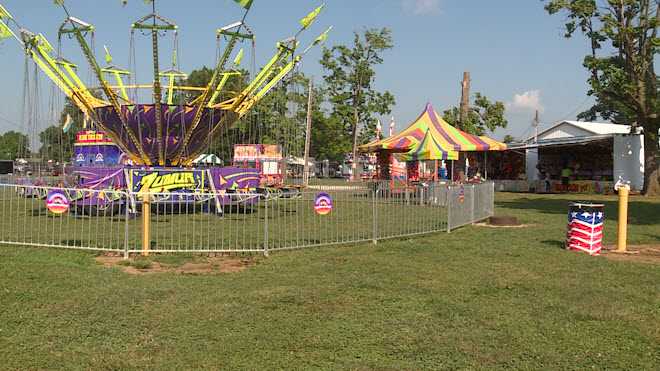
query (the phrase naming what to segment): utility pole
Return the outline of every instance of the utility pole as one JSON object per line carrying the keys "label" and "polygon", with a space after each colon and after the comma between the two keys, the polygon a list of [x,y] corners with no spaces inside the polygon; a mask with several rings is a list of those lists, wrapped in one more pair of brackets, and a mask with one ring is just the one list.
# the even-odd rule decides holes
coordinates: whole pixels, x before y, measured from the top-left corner
{"label": "utility pole", "polygon": [[311,137],[312,110],[313,92],[313,80],[311,77],[309,81],[308,105],[307,110],[306,133],[305,139],[304,160],[303,181],[305,186],[307,186],[309,182],[309,164],[308,166],[309,158],[309,153]]}
{"label": "utility pole", "polygon": [[359,68],[357,71],[357,85],[356,85],[353,97],[354,118],[353,135],[353,147],[352,154],[353,158],[351,176],[351,180],[355,181],[359,180],[358,167],[357,149],[358,137],[358,133],[359,115],[358,106],[361,93],[361,78]]}
{"label": "utility pole", "polygon": [[461,84],[462,88],[461,96],[460,109],[460,113],[459,120],[462,127],[465,127],[465,122],[468,118],[469,110],[470,84],[470,73],[466,71],[463,75],[463,79]]}
{"label": "utility pole", "polygon": [[537,143],[538,141],[538,136],[539,118],[539,113],[537,109],[535,112],[535,117],[533,122],[534,130],[534,143]]}

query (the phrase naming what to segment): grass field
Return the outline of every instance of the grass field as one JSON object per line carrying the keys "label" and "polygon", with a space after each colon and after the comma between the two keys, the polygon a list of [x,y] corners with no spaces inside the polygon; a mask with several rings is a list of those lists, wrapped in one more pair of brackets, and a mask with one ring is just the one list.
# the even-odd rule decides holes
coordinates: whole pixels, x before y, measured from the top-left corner
{"label": "grass field", "polygon": [[[494,229],[472,226],[420,238],[333,248],[321,248],[278,253],[239,273],[215,275],[185,275],[169,273],[134,276],[95,263],[93,253],[0,246],[0,369],[108,369],[131,368],[183,369],[380,369],[501,368],[556,369],[563,368],[660,369],[660,265],[595,258],[562,250],[568,200],[586,199],[606,202],[605,243],[615,242],[616,206],[614,197],[497,194],[497,214],[517,216],[530,227],[519,229]],[[660,244],[660,202],[633,198],[630,208],[630,243]],[[169,262],[183,262],[185,258],[162,257]]]}

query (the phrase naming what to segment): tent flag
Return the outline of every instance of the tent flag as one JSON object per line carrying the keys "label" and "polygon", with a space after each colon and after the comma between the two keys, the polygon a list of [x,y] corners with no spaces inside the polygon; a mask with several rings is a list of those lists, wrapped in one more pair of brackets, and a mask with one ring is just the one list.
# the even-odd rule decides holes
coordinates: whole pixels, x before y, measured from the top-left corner
{"label": "tent flag", "polygon": [[63,132],[66,133],[68,132],[72,125],[73,120],[69,114],[66,115],[65,121],[63,125]]}
{"label": "tent flag", "polygon": [[329,26],[322,34],[317,37],[313,43],[313,45],[317,45],[326,41],[328,37],[329,32],[333,29],[333,26]]}
{"label": "tent flag", "polygon": [[105,60],[108,65],[111,65],[113,60],[113,59],[109,51],[109,50],[106,45],[103,46],[105,53]]}
{"label": "tent flag", "polygon": [[322,5],[318,7],[302,19],[300,21],[301,26],[305,29],[306,29],[313,23],[320,13],[325,6],[325,4],[322,4]]}
{"label": "tent flag", "polygon": [[241,63],[244,56],[244,50],[242,47],[236,56],[233,62],[235,66],[239,67]]}
{"label": "tent flag", "polygon": [[0,23],[0,40],[8,38],[12,36],[11,30],[9,29],[7,25],[1,22]]}
{"label": "tent flag", "polygon": [[246,9],[247,10],[249,10],[253,2],[253,0],[234,0],[238,5]]}
{"label": "tent flag", "polygon": [[0,4],[0,20],[3,19],[13,19],[13,18],[9,12]]}

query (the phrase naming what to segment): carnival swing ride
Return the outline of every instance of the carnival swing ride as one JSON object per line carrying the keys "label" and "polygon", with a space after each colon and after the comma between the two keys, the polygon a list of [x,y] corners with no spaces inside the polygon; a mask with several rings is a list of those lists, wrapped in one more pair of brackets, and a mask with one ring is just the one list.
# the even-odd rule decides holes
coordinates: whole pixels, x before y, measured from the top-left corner
{"label": "carnival swing ride", "polygon": [[[259,175],[256,169],[228,167],[192,168],[193,161],[209,148],[211,140],[246,116],[273,88],[290,74],[310,49],[326,40],[331,27],[314,39],[306,48],[299,52],[299,36],[313,24],[325,5],[320,6],[300,20],[300,27],[294,36],[277,42],[275,55],[258,71],[253,71],[252,79],[238,92],[227,88],[231,79],[249,78],[241,67],[245,49],[236,50],[240,44],[251,44],[253,57],[255,35],[245,22],[254,0],[234,0],[243,10],[243,17],[238,21],[217,29],[216,37],[220,46],[209,83],[202,87],[182,85],[188,75],[178,70],[178,25],[157,13],[156,0],[144,0],[152,12],[131,24],[130,65],[135,66],[135,32],[150,36],[153,65],[152,83],[146,84],[135,81],[135,72],[115,66],[108,47],[104,46],[106,66],[101,66],[95,55],[94,40],[95,26],[72,15],[63,0],[54,0],[67,16],[58,30],[57,50],[52,46],[43,34],[32,32],[21,26],[0,3],[0,34],[7,38],[13,37],[25,51],[26,55],[80,111],[84,117],[84,131],[78,133],[73,162],[79,165],[75,170],[78,188],[107,189],[176,194],[179,200],[206,191],[220,194],[252,190],[259,186]],[[63,57],[61,43],[67,37],[77,42],[98,87],[87,86],[79,75],[75,64]],[[172,67],[163,71],[160,65],[161,38],[171,36],[173,40]],[[108,201],[93,196],[89,201],[100,206]],[[226,196],[216,196],[218,202],[227,202],[219,198]]]}

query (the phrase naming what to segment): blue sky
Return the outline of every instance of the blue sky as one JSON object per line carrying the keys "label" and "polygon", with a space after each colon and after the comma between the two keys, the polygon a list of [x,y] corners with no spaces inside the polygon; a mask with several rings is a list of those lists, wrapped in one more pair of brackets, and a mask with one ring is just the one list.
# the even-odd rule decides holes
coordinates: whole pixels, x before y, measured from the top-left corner
{"label": "blue sky", "polygon": [[[374,27],[388,27],[392,29],[395,47],[384,54],[385,63],[377,68],[377,89],[392,91],[397,101],[393,111],[399,130],[415,118],[428,100],[440,111],[459,102],[462,71],[471,71],[473,92],[480,92],[493,99],[506,102],[509,127],[492,135],[500,140],[506,133],[521,136],[528,131],[535,109],[541,110],[541,120],[545,125],[563,119],[572,119],[592,101],[587,98],[586,72],[580,62],[589,49],[587,43],[579,37],[569,40],[563,38],[561,29],[564,19],[560,16],[548,16],[543,9],[543,2],[539,0],[327,0],[326,10],[305,37],[309,41],[329,25],[335,26],[327,45],[352,42],[352,32]],[[180,27],[180,63],[184,71],[213,63],[216,50],[214,30],[238,19],[242,13],[232,0],[158,0],[159,14],[176,21]],[[117,65],[128,66],[129,24],[150,11],[141,0],[129,0],[129,5],[123,9],[119,0],[66,0],[72,14],[97,26],[97,56],[102,60],[102,45],[109,45]],[[320,0],[256,0],[247,22],[257,35],[257,67],[265,62],[274,50],[275,42],[291,35],[298,28],[297,21],[320,4]],[[23,55],[15,41],[6,39],[0,46],[0,131],[13,129],[11,122],[20,124],[21,89],[23,80]],[[56,46],[56,31],[64,17],[64,13],[49,0],[0,0],[23,26],[35,32],[42,32]],[[150,58],[149,40],[140,34],[137,38],[138,76],[148,77]],[[318,62],[320,51],[316,49],[306,57],[301,69],[319,81],[323,74]],[[64,55],[75,62],[84,64],[80,53],[72,40],[66,40],[63,47]],[[161,59],[166,68],[170,57],[170,40],[162,42]]]}

